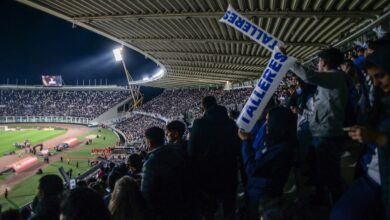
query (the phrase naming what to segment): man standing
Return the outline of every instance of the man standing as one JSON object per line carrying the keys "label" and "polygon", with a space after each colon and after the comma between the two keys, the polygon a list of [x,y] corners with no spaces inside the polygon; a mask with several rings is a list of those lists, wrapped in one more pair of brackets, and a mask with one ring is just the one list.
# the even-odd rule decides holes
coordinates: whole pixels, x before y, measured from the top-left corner
{"label": "man standing", "polygon": [[365,65],[367,72],[372,79],[375,86],[379,89],[376,97],[375,104],[370,119],[370,125],[365,127],[356,125],[345,129],[351,139],[366,145],[365,150],[360,159],[358,166],[363,170],[362,175],[353,182],[350,187],[343,195],[333,208],[331,216],[331,220],[352,219],[356,220],[371,219],[390,219],[390,127],[390,64],[389,60],[390,54],[390,45],[381,45],[381,47],[375,50],[372,54],[368,56]]}
{"label": "man standing", "polygon": [[185,153],[182,149],[169,145],[164,145],[164,141],[165,137],[164,130],[158,127],[151,127],[145,131],[145,141],[149,152],[148,153],[143,168],[143,174],[141,184],[141,191],[149,207],[157,218],[162,220],[167,219],[189,219],[188,205],[189,193],[190,190],[187,181],[188,170],[186,167]]}
{"label": "man standing", "polygon": [[192,128],[188,145],[188,153],[191,160],[194,172],[196,185],[206,199],[204,203],[209,204],[203,211],[206,219],[212,219],[218,205],[218,203],[222,203],[224,215],[224,219],[234,219],[237,181],[238,164],[238,160],[240,152],[240,140],[237,133],[238,129],[234,121],[229,118],[225,107],[218,105],[214,96],[205,96],[202,101],[202,107],[204,111],[203,117],[194,121]]}
{"label": "man standing", "polygon": [[317,86],[313,99],[313,114],[308,118],[309,124],[309,129],[312,135],[312,145],[314,148],[316,164],[316,172],[317,193],[314,197],[315,201],[324,201],[327,197],[325,193],[325,189],[329,189],[331,197],[330,203],[336,202],[343,192],[343,188],[340,170],[340,156],[343,145],[343,129],[345,118],[345,109],[347,105],[348,95],[348,80],[345,74],[337,69],[343,61],[343,55],[337,48],[330,48],[319,52],[318,71],[308,70],[296,63],[291,70],[305,82]]}
{"label": "man standing", "polygon": [[6,200],[7,198],[8,200],[8,188],[5,188],[4,196]]}

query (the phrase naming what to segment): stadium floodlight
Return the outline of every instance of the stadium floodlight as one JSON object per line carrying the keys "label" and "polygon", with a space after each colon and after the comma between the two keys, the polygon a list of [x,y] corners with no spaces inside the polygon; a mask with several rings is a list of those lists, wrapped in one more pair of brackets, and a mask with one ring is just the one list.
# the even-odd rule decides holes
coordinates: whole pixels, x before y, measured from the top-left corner
{"label": "stadium floodlight", "polygon": [[121,48],[117,48],[113,50],[114,58],[115,56],[115,61],[122,61],[123,59],[122,52],[122,48],[120,47]]}
{"label": "stadium floodlight", "polygon": [[120,60],[122,64],[124,69],[125,73],[129,86],[129,87],[132,97],[134,103],[133,106],[135,107],[139,101],[138,95],[139,96],[140,96],[137,91],[135,95],[133,90],[131,87],[131,83],[133,80],[131,76],[126,67],[123,57],[122,51],[123,47],[120,47],[115,49],[114,48],[113,52],[115,59],[118,63]]}

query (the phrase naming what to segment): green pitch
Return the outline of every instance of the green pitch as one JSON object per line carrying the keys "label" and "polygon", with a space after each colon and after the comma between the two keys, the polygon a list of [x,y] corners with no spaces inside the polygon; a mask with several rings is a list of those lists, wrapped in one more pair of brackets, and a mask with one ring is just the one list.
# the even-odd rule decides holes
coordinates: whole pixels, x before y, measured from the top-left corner
{"label": "green pitch", "polygon": [[[72,149],[61,152],[62,157],[63,155],[64,161],[62,162],[58,161],[50,163],[47,167],[43,169],[43,175],[47,174],[56,174],[60,176],[58,170],[62,165],[65,171],[71,168],[73,171],[73,176],[77,176],[78,172],[81,174],[89,169],[87,158],[97,157],[89,152],[94,148],[103,148],[111,146],[115,146],[117,140],[117,136],[111,131],[107,129],[101,129],[100,134],[95,128],[95,130],[86,135],[79,137],[78,136],[79,140],[84,140],[87,135],[94,134],[98,134],[106,137],[106,139],[100,138],[93,139],[92,144],[88,145],[83,145],[76,150],[72,150]],[[4,195],[0,195],[0,204],[5,211],[10,208],[14,208],[22,206],[32,201],[37,192],[38,180],[43,176],[41,175],[34,175],[27,178],[23,181],[13,186],[10,192],[7,201],[4,197]],[[68,164],[66,158],[71,158],[69,166]],[[77,160],[79,162],[79,166],[77,169],[76,167]]]}
{"label": "green pitch", "polygon": [[19,148],[17,148],[13,145],[18,142],[18,143],[22,143],[26,140],[30,140],[31,142],[31,146],[32,146],[61,135],[65,133],[67,131],[65,130],[54,130],[50,131],[42,130],[27,130],[25,131],[0,131],[0,153],[1,157],[4,153],[6,153],[17,150]]}

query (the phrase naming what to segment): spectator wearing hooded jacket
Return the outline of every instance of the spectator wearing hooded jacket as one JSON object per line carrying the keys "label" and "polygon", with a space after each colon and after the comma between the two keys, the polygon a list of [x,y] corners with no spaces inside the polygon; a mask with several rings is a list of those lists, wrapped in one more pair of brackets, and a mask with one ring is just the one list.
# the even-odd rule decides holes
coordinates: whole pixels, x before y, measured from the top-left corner
{"label": "spectator wearing hooded jacket", "polygon": [[[208,198],[208,202],[213,200],[216,204],[222,203],[223,210],[225,219],[229,219],[233,218],[235,208],[238,168],[238,160],[240,152],[240,140],[237,133],[237,127],[234,121],[229,118],[225,107],[218,105],[214,96],[207,96],[202,99],[202,107],[204,111],[203,117],[194,121],[192,128],[188,145],[188,153],[194,168],[194,172],[196,184],[201,192]],[[204,216],[208,219],[212,219],[216,209],[211,206],[205,207]]]}
{"label": "spectator wearing hooded jacket", "polygon": [[292,67],[292,71],[305,82],[317,86],[313,99],[313,114],[308,118],[310,130],[312,137],[312,145],[314,148],[316,164],[316,178],[317,192],[315,196],[315,200],[320,201],[325,201],[328,197],[324,189],[329,189],[331,197],[330,203],[335,202],[341,195],[343,191],[343,187],[340,170],[340,157],[343,141],[343,129],[345,118],[345,109],[347,105],[348,97],[348,83],[349,81],[344,73],[337,69],[343,61],[343,55],[338,49],[332,48],[328,48],[319,53],[318,72],[311,70],[306,70],[304,67],[297,63]]}

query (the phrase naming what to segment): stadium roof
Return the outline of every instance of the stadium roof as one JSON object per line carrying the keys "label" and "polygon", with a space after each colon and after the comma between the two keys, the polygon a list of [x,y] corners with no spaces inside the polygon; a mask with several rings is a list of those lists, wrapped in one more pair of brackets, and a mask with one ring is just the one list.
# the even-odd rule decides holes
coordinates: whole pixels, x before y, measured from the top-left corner
{"label": "stadium roof", "polygon": [[218,21],[230,3],[236,10],[267,31],[286,43],[288,53],[302,60],[308,60],[319,50],[328,45],[333,45],[380,19],[389,17],[389,0],[135,0],[117,0],[113,1],[99,0],[18,0],[18,1],[57,16],[119,42],[144,54],[166,69],[166,74],[162,79],[143,84],[149,86],[167,88],[202,86],[213,84],[223,85],[228,81],[232,82],[245,81],[259,77],[270,56],[270,52],[231,27]]}

